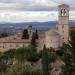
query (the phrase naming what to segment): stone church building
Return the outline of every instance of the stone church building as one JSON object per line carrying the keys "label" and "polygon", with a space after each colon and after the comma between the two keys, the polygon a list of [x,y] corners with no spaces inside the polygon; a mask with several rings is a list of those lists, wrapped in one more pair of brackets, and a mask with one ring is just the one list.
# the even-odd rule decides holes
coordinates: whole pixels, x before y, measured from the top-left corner
{"label": "stone church building", "polygon": [[[39,33],[38,46],[39,49],[42,49],[45,44],[47,48],[54,47],[52,48],[57,48],[61,46],[63,45],[61,44],[65,43],[63,42],[68,43],[69,37],[69,6],[65,4],[62,4],[58,6],[58,13],[59,11],[58,20],[58,24],[56,25],[57,26],[44,32]],[[33,31],[32,27],[30,25],[28,28],[29,39],[28,40],[20,38],[22,37],[22,33],[18,33],[14,35],[8,37],[2,38],[0,38],[0,51],[4,51],[10,49],[17,48],[25,46],[28,46],[30,44]]]}
{"label": "stone church building", "polygon": [[[59,5],[58,8],[59,15],[58,16],[58,23],[55,28],[50,29],[47,31],[43,33],[42,33],[40,37],[41,37],[39,41],[40,44],[39,45],[40,48],[42,48],[44,44],[45,44],[47,48],[54,47],[52,48],[57,48],[61,46],[63,45],[61,44],[65,43],[63,42],[68,43],[69,37],[69,6],[65,4],[61,4],[63,5]],[[42,36],[42,34],[43,34],[43,35]]]}

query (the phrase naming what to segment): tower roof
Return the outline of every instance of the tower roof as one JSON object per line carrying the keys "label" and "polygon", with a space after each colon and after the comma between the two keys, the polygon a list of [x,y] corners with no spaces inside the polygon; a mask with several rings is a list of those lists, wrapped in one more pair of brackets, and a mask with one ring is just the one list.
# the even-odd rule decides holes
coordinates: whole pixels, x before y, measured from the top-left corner
{"label": "tower roof", "polygon": [[70,6],[66,4],[63,4],[59,5],[59,7],[68,7]]}

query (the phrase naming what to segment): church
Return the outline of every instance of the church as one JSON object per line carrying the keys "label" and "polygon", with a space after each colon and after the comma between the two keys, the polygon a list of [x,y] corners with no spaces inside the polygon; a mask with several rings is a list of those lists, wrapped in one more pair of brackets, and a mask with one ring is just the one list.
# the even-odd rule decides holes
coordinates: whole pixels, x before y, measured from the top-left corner
{"label": "church", "polygon": [[[62,46],[63,43],[65,43],[63,42],[68,43],[69,39],[69,6],[66,4],[62,4],[58,6],[58,13],[59,11],[58,18],[58,23],[55,27],[44,32],[39,33],[38,46],[39,50],[43,48],[43,47],[45,44],[47,48],[51,48],[49,47],[56,48],[60,48],[58,47]],[[17,33],[14,35],[3,38],[0,38],[0,51],[5,51],[11,49],[22,47],[30,45],[32,35],[33,31],[33,29],[30,25],[28,28],[29,39],[27,39],[29,40],[20,38],[22,37],[22,33]]]}
{"label": "church", "polygon": [[58,24],[56,25],[57,26],[53,28],[46,31],[47,32],[41,33],[40,37],[41,37],[39,41],[39,48],[42,48],[45,44],[47,48],[53,47],[51,48],[57,48],[61,46],[62,46],[63,43],[68,43],[69,39],[69,6],[65,4],[62,4],[58,6],[58,13],[59,11],[58,20]]}

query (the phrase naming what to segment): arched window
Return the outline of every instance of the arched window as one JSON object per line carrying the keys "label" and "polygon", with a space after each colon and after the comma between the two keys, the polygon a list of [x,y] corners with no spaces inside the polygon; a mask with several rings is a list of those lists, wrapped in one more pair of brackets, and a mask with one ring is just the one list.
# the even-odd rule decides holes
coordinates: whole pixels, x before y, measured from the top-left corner
{"label": "arched window", "polygon": [[66,16],[66,10],[65,9],[61,9],[61,16]]}

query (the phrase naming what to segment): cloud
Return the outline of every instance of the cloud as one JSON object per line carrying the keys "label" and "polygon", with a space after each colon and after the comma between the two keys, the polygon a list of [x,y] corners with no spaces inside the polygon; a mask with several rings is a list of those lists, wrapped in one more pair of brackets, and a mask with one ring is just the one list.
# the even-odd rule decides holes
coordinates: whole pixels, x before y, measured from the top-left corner
{"label": "cloud", "polygon": [[[26,11],[20,12],[17,11],[13,12],[9,11],[11,12],[2,12],[1,10],[0,15],[0,22],[42,22],[51,21],[58,20],[58,12],[54,11],[49,11],[51,12],[47,11],[42,12],[44,11],[37,11],[39,12],[33,11],[29,11],[31,12]],[[70,14],[70,20],[75,20],[75,11],[71,11]]]}
{"label": "cloud", "polygon": [[30,11],[28,10],[33,11],[38,11],[39,10],[40,11],[45,10],[43,11],[48,10],[56,10],[57,6],[60,4],[65,3],[70,5],[71,7],[71,9],[75,10],[75,3],[74,5],[75,1],[75,0],[0,0],[0,10],[25,10]]}
{"label": "cloud", "polygon": [[[0,2],[3,2],[3,3],[0,3],[0,10],[49,10],[55,7],[58,5],[58,3],[56,3],[50,0],[23,0],[21,1],[21,0],[11,0],[11,2],[9,2],[9,0],[6,0],[6,1],[4,0],[2,1],[0,0]],[[9,2],[9,3],[8,2]],[[21,3],[20,3],[21,2]]]}
{"label": "cloud", "polygon": [[57,3],[62,4],[62,3],[70,5],[71,10],[75,10],[75,0],[51,0]]}
{"label": "cloud", "polygon": [[[0,0],[0,22],[26,22],[37,21],[41,22],[45,21],[56,20],[58,19],[58,15],[57,14],[59,13],[56,12],[57,8],[58,5],[64,3],[69,4],[71,7],[71,9],[75,10],[75,3],[74,5],[75,1],[75,0]],[[70,19],[73,20],[75,19],[75,11],[71,11],[70,14]]]}
{"label": "cloud", "polygon": [[[54,12],[36,12],[30,11],[32,12],[25,11],[27,12],[0,12],[0,22],[35,22],[33,21],[40,22],[49,21],[52,20],[50,21],[56,20],[56,13]],[[55,13],[55,14],[54,15],[54,13]],[[42,15],[41,16],[41,14],[42,14]]]}
{"label": "cloud", "polygon": [[8,3],[17,2],[25,2],[26,1],[27,3],[27,0],[0,0],[0,2],[4,3]]}

